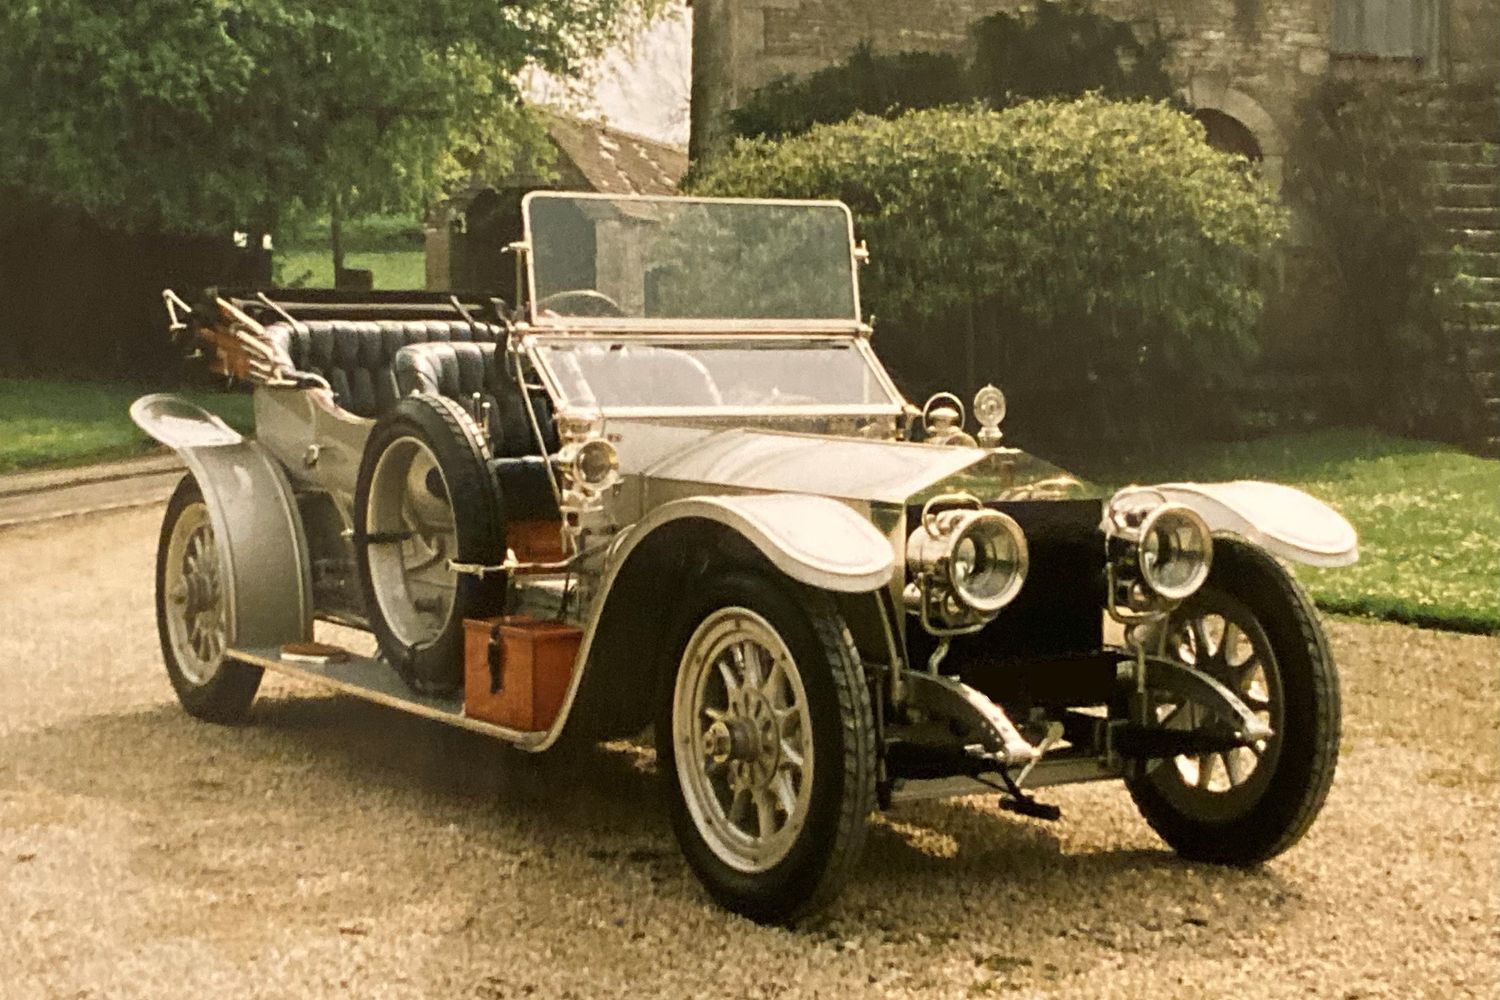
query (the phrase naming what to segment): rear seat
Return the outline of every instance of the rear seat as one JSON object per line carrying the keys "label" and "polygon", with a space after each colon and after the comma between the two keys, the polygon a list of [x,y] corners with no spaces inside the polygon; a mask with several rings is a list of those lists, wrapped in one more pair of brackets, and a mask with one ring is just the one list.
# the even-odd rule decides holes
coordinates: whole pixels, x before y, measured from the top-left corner
{"label": "rear seat", "polygon": [[504,330],[494,325],[454,320],[316,320],[269,324],[266,333],[287,355],[296,369],[326,377],[342,408],[361,417],[373,418],[392,408],[403,393],[398,385],[394,367],[397,354],[407,346],[432,342],[492,345],[504,337]]}

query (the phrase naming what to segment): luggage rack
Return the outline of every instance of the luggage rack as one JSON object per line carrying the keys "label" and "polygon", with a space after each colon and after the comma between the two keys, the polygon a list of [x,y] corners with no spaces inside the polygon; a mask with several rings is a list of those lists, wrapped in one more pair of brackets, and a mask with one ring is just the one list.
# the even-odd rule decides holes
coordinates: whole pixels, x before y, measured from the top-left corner
{"label": "luggage rack", "polygon": [[497,326],[508,332],[511,326],[509,305],[501,298],[487,293],[404,290],[351,292],[337,289],[203,289],[194,305],[168,287],[161,295],[170,318],[169,330],[173,337],[186,341],[190,356],[209,355],[211,371],[229,378],[265,384],[320,383],[323,379],[298,370],[272,343],[266,331],[266,325],[285,322],[292,325],[319,320],[378,321],[462,320],[472,327]]}

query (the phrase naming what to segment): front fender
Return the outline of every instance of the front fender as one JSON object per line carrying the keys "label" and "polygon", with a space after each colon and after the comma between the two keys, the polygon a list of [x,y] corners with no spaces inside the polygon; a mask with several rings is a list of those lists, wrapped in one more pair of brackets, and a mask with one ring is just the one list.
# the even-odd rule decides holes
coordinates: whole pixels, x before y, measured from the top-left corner
{"label": "front fender", "polygon": [[622,561],[631,549],[664,524],[686,518],[706,519],[726,525],[751,542],[776,568],[794,580],[816,588],[842,593],[866,593],[888,585],[895,569],[895,557],[890,543],[867,519],[840,502],[823,497],[794,494],[767,494],[696,497],[673,501],[656,508],[633,527],[615,557]]}
{"label": "front fender", "polygon": [[259,443],[246,439],[211,414],[174,396],[158,394],[139,398],[130,408],[131,418],[147,435],[175,449],[187,466],[202,493],[214,531],[225,590],[226,632],[231,646],[271,646],[311,638],[312,612],[309,558],[303,528],[294,493],[278,461]]}
{"label": "front fender", "polygon": [[1165,496],[1168,501],[1185,504],[1202,516],[1212,531],[1237,535],[1288,561],[1323,567],[1346,566],[1358,561],[1358,539],[1353,526],[1332,507],[1302,491],[1279,484],[1256,481],[1235,481],[1209,484],[1173,483],[1149,487]]}
{"label": "front fender", "polygon": [[[663,504],[623,533],[595,593],[576,660],[576,666],[560,712],[547,733],[520,743],[523,749],[542,752],[558,741],[572,714],[586,675],[604,669],[606,681],[616,668],[639,670],[642,644],[630,643],[631,659],[595,663],[595,646],[601,623],[623,585],[619,582],[629,566],[660,543],[668,548],[680,544],[673,531],[697,521],[713,522],[749,542],[781,573],[811,587],[845,594],[866,594],[888,585],[897,566],[891,544],[868,520],[846,505],[823,497],[785,494],[692,497]],[[638,692],[653,690],[653,678],[634,674],[625,680]],[[662,608],[649,609],[656,627],[662,625]]]}

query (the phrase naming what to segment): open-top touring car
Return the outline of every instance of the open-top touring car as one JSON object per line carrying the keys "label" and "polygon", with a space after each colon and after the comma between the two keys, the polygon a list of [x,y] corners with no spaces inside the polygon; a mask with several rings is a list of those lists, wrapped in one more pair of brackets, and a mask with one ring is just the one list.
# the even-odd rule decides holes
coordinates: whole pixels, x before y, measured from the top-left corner
{"label": "open-top touring car", "polygon": [[[206,293],[193,303],[166,293],[175,328],[210,355],[215,370],[254,382],[254,439],[172,396],[145,396],[131,411],[145,431],[178,450],[190,471],[168,505],[158,556],[157,615],[168,675],[188,712],[221,722],[243,718],[268,668],[543,752],[563,738],[629,737],[654,724],[658,766],[674,828],[688,862],[717,901],[759,920],[791,920],[833,899],[859,853],[870,812],[911,798],[995,790],[1010,810],[1051,818],[1034,790],[1062,783],[1122,779],[1149,824],[1184,857],[1250,865],[1287,850],[1310,826],[1332,782],[1341,725],[1337,674],[1314,609],[1281,560],[1336,566],[1356,559],[1356,536],[1342,517],[1304,493],[1262,482],[1136,486],[1100,499],[1048,462],[1001,444],[1004,396],[988,386],[973,400],[974,434],[956,397],[910,406],[877,360],[860,310],[857,275],[864,250],[841,203],[532,194],[524,202],[524,238],[513,246],[521,302],[440,293]],[[371,658],[312,641],[318,619],[370,630],[379,648]]]}

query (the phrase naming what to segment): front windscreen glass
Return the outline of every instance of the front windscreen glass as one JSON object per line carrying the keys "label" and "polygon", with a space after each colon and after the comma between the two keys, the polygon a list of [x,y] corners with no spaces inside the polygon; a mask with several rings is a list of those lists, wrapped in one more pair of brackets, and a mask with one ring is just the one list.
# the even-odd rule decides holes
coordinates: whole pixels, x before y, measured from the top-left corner
{"label": "front windscreen glass", "polygon": [[861,343],[851,338],[783,339],[749,339],[679,342],[591,337],[587,339],[545,340],[537,345],[537,358],[551,376],[565,407],[587,410],[660,409],[831,408],[841,410],[884,410],[901,403]]}
{"label": "front windscreen glass", "polygon": [[644,321],[809,321],[850,324],[858,321],[849,212],[842,204],[605,197],[546,193],[529,196],[525,205],[533,285],[532,315],[536,324],[579,327],[640,324]]}

